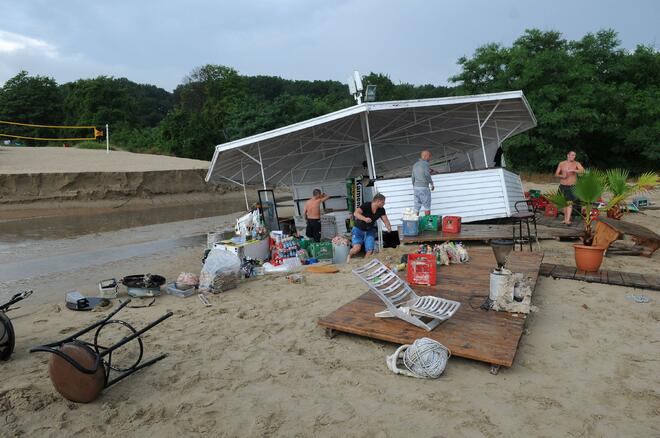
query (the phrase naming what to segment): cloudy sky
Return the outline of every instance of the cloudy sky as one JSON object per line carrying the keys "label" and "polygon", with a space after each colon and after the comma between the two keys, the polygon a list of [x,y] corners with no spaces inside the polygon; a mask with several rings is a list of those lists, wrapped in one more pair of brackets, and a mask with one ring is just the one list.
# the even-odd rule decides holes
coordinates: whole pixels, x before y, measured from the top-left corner
{"label": "cloudy sky", "polygon": [[618,31],[624,47],[632,50],[638,43],[659,47],[660,0],[493,0],[487,1],[465,0],[448,2],[443,0],[252,0],[248,1],[174,0],[0,0],[0,85],[23,69],[30,73],[54,77],[59,83],[102,75],[123,76],[137,82],[154,84],[172,90],[194,67],[210,63],[230,66],[247,75],[275,75],[295,79],[345,79],[354,68],[365,74],[371,71],[389,74],[395,82],[446,84],[447,78],[457,72],[456,60],[459,56],[472,54],[475,48],[490,41],[508,45],[527,28],[537,27],[546,30],[560,30],[567,39],[578,39],[586,33],[609,27]]}

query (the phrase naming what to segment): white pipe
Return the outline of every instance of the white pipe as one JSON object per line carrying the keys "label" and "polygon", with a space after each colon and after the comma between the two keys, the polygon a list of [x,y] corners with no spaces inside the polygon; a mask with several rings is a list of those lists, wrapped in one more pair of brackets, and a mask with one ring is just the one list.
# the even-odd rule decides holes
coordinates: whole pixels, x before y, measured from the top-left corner
{"label": "white pipe", "polygon": [[484,160],[485,166],[486,168],[490,167],[488,165],[483,137],[481,125],[479,111],[478,106],[479,105],[475,104],[477,119],[478,123],[479,133],[482,149]]}
{"label": "white pipe", "polygon": [[106,124],[106,153],[109,154],[109,126],[110,125]]}
{"label": "white pipe", "polygon": [[248,199],[246,189],[245,179],[244,175],[243,164],[241,160],[241,173],[243,185],[243,190],[245,199],[246,207],[246,211],[250,211]]}
{"label": "white pipe", "polygon": [[262,179],[263,185],[263,189],[265,190],[267,189],[266,185],[265,172],[264,174],[263,162],[260,148],[260,144],[258,144],[259,163],[261,168]]}
{"label": "white pipe", "polygon": [[371,143],[371,133],[369,127],[369,110],[367,109],[364,114],[364,119],[367,123],[367,140],[369,140],[369,157],[371,160],[371,172],[374,174],[368,177],[376,181],[376,162],[374,159],[374,149]]}

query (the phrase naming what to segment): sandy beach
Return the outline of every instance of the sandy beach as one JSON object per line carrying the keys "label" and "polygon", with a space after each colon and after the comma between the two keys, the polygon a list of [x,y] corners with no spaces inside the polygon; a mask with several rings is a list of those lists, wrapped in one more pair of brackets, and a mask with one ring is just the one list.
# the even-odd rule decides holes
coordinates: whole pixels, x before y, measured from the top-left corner
{"label": "sandy beach", "polygon": [[[364,260],[357,258],[334,274],[308,274],[304,285],[291,284],[282,276],[266,276],[242,282],[237,289],[209,297],[213,306],[204,308],[195,296],[183,299],[163,294],[149,308],[125,309],[116,316],[140,327],[171,310],[175,315],[144,336],[147,359],[165,351],[169,357],[104,391],[99,399],[87,405],[68,402],[55,391],[49,379],[46,354],[28,354],[28,348],[63,338],[107,313],[72,312],[64,307],[64,294],[71,289],[95,296],[99,280],[145,272],[158,273],[171,281],[182,271],[199,272],[205,243],[205,232],[232,226],[235,213],[53,238],[33,238],[0,246],[0,263],[38,271],[22,279],[0,270],[0,302],[17,290],[32,288],[36,293],[10,313],[17,334],[16,349],[9,362],[0,362],[0,436],[301,436],[358,436],[391,437],[416,435],[444,437],[609,436],[647,437],[660,435],[659,292],[540,277],[532,299],[538,311],[530,316],[513,365],[492,376],[487,364],[452,356],[441,379],[421,380],[391,374],[384,361],[398,346],[345,334],[329,340],[316,321],[365,291],[349,270]],[[659,253],[650,258],[623,256],[606,257],[602,268],[660,275]],[[571,264],[573,253],[570,242],[541,241],[545,262]],[[660,230],[660,210],[628,215],[625,219]],[[220,196],[217,201],[240,210],[240,198],[230,194]],[[411,249],[384,250],[378,257],[395,259]],[[650,303],[638,304],[628,298],[632,294],[648,295]],[[546,188],[539,184],[526,183],[526,187]],[[68,258],[69,266],[63,269],[59,263]],[[650,198],[660,203],[657,191]]]}

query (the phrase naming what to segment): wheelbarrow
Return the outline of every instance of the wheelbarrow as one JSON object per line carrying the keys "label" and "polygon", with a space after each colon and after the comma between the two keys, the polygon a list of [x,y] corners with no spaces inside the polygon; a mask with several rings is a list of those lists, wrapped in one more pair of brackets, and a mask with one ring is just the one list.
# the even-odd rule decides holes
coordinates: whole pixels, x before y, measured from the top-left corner
{"label": "wheelbarrow", "polygon": [[6,314],[6,312],[10,311],[12,305],[30,296],[34,292],[31,290],[28,290],[15,294],[7,303],[0,305],[0,360],[8,361],[15,347],[15,334],[13,326],[10,319]]}
{"label": "wheelbarrow", "polygon": [[[56,390],[68,400],[80,403],[89,403],[98,398],[102,391],[136,372],[165,358],[167,354],[162,354],[142,363],[144,348],[142,335],[174,314],[169,312],[138,331],[126,321],[111,319],[131,301],[127,300],[105,318],[62,340],[30,349],[30,353],[45,352],[53,354],[49,360],[49,376]],[[131,357],[127,363],[118,365],[117,361],[113,362],[113,352],[117,357],[121,348],[127,346],[130,342],[136,352],[135,359]],[[112,332],[112,328],[129,333],[112,345],[103,345],[108,331]],[[92,343],[79,338],[93,331],[95,331]]]}

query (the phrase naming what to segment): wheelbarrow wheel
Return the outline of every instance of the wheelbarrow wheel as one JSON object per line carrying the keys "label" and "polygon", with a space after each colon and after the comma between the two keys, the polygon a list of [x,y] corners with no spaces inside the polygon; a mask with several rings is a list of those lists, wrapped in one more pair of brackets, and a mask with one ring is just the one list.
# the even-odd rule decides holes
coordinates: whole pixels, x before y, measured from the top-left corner
{"label": "wheelbarrow wheel", "polygon": [[[98,367],[94,374],[88,374],[79,370],[66,360],[57,354],[52,354],[49,361],[49,372],[51,380],[56,390],[67,399],[74,402],[83,403],[88,403],[96,400],[105,386],[106,380],[106,376],[104,364],[101,360]],[[88,369],[92,369],[96,363],[97,354],[88,346],[78,341],[74,341],[64,344],[58,349],[61,353],[68,356],[82,367]]]}
{"label": "wheelbarrow wheel", "polygon": [[12,323],[8,316],[4,312],[0,311],[0,360],[7,361],[10,357],[14,349],[15,345],[15,335]]}

